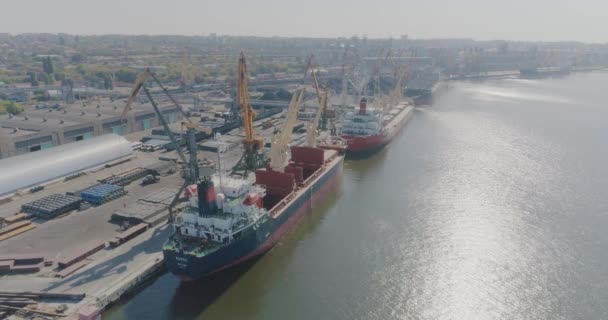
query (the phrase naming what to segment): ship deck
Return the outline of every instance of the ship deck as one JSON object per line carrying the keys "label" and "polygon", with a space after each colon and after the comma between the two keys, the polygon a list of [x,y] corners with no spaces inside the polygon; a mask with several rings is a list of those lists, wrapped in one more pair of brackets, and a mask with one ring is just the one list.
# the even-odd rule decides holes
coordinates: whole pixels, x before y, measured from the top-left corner
{"label": "ship deck", "polygon": [[337,152],[339,151],[328,149],[324,149],[325,162],[321,167],[305,180],[301,185],[297,186],[295,190],[280,201],[272,208],[270,209],[269,214],[271,218],[278,218],[282,214],[292,201],[300,197],[318,180],[331,168],[339,164],[344,157]]}

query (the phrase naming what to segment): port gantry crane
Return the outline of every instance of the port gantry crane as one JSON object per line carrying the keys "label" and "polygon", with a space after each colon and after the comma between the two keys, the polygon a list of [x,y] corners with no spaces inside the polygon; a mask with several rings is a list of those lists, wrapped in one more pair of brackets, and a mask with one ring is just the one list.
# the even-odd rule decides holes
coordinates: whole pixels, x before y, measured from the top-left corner
{"label": "port gantry crane", "polygon": [[[147,69],[138,76],[120,118],[124,119],[127,114],[131,109],[132,104],[139,92],[142,89],[152,105],[155,112],[165,131],[169,137],[173,146],[176,151],[181,162],[184,173],[184,182],[168,207],[169,213],[169,222],[173,222],[174,215],[173,209],[179,200],[180,196],[187,186],[197,183],[199,179],[199,167],[197,157],[197,148],[195,138],[196,130],[199,126],[191,122],[185,114],[182,108],[179,104],[171,95],[156,76],[150,69]],[[186,121],[181,124],[187,128],[187,144],[189,152],[189,159],[187,159],[180,146],[175,136],[169,127],[168,123],[159,108],[145,84],[148,78],[152,78],[175,105],[178,110],[183,114]],[[211,130],[207,128],[203,129],[209,134]]]}
{"label": "port gantry crane", "polygon": [[389,48],[386,54],[383,59],[378,60],[374,70],[375,76],[374,97],[379,97],[382,92],[381,89],[381,70],[384,63],[385,62],[389,59],[392,54],[392,49]]}
{"label": "port gantry crane", "polygon": [[244,53],[240,52],[237,75],[237,103],[241,111],[241,115],[245,136],[243,141],[244,151],[243,155],[233,169],[231,174],[239,174],[245,177],[251,172],[266,165],[267,162],[262,152],[264,142],[262,138],[256,136],[253,127],[253,123],[255,116],[255,112],[251,106],[249,101],[248,86],[248,74],[246,61]]}
{"label": "port gantry crane", "polygon": [[[345,47],[345,50],[342,59],[342,94],[341,103],[342,107],[346,107],[346,96],[348,93],[348,84],[352,85],[355,101],[358,101],[359,97],[363,96],[369,83],[370,79],[369,73],[365,62],[356,51],[355,48],[349,50],[349,47]],[[349,52],[353,62],[350,63],[350,67],[347,71],[347,60],[349,57]]]}

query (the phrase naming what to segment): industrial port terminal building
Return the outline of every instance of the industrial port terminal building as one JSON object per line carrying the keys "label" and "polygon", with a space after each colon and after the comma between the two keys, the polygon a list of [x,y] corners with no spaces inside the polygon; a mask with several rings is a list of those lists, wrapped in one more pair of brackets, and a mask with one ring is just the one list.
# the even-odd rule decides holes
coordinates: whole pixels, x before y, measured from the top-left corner
{"label": "industrial port terminal building", "polygon": [[[148,129],[159,126],[159,121],[153,110],[151,104],[135,102],[132,106],[132,111],[122,120],[121,114],[125,105],[124,99],[113,101],[108,99],[103,101],[89,102],[87,106],[77,103],[57,107],[34,108],[18,115],[0,115],[0,159],[36,151],[67,143],[88,139],[110,133],[121,135]],[[183,118],[174,105],[164,104],[160,108],[168,122],[178,122]]]}

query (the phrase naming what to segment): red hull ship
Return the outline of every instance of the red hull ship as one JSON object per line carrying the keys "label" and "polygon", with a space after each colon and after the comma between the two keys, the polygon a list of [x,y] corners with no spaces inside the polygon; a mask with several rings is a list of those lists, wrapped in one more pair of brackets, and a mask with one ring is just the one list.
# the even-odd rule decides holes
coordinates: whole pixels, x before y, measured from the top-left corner
{"label": "red hull ship", "polygon": [[362,98],[360,103],[360,107],[358,111],[354,112],[349,112],[346,116],[342,128],[341,135],[347,142],[347,155],[363,155],[371,153],[380,149],[390,142],[400,131],[412,116],[415,107],[405,100],[401,102],[386,111],[368,110],[366,98]]}

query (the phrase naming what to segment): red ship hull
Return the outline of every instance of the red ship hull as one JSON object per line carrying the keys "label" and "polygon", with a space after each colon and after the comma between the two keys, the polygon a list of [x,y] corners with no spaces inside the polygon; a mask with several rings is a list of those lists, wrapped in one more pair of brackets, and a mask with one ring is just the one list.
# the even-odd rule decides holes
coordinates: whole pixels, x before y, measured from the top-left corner
{"label": "red ship hull", "polygon": [[413,114],[414,106],[408,106],[387,123],[380,134],[367,136],[352,136],[344,135],[342,136],[347,142],[346,154],[350,156],[362,156],[370,154],[379,150],[392,141],[406,124]]}

